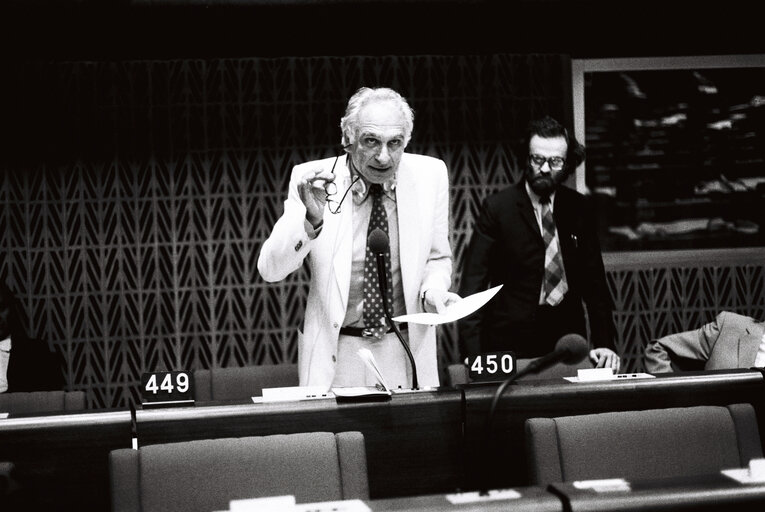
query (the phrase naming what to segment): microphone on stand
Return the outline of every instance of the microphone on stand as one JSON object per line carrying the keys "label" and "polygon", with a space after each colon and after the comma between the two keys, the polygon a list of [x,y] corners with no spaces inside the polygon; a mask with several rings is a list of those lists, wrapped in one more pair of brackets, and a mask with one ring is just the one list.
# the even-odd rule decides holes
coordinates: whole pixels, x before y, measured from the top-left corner
{"label": "microphone on stand", "polygon": [[387,298],[387,270],[385,264],[385,254],[389,249],[389,239],[385,232],[376,227],[368,236],[368,247],[375,256],[377,267],[377,271],[380,291],[382,296],[384,314],[388,324],[396,335],[404,349],[409,359],[412,370],[412,389],[419,389],[415,361],[408,344],[403,338],[397,325],[392,319]]}
{"label": "microphone on stand", "polygon": [[[579,334],[571,333],[563,336],[558,340],[553,351],[546,355],[532,361],[524,369],[509,377],[498,387],[494,395],[486,420],[484,437],[486,445],[485,453],[490,453],[491,426],[497,405],[506,388],[520,377],[531,374],[535,374],[558,363],[575,364],[587,357],[589,350],[589,343]],[[481,494],[486,494],[489,490],[482,485]],[[488,480],[484,477],[484,485],[488,487]]]}

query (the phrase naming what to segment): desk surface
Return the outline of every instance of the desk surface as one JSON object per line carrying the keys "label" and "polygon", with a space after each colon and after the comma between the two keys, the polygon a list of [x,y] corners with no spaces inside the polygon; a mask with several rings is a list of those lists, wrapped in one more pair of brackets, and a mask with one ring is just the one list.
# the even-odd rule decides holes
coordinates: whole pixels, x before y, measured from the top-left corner
{"label": "desk surface", "polygon": [[590,489],[576,488],[573,483],[555,483],[550,486],[567,504],[567,510],[574,512],[585,512],[607,510],[614,510],[627,512],[662,511],[675,511],[681,508],[691,510],[718,510],[723,511],[734,510],[738,512],[743,510],[760,511],[765,509],[765,483],[742,484],[724,475],[716,474],[646,480],[627,481],[629,490],[609,490],[600,492]]}

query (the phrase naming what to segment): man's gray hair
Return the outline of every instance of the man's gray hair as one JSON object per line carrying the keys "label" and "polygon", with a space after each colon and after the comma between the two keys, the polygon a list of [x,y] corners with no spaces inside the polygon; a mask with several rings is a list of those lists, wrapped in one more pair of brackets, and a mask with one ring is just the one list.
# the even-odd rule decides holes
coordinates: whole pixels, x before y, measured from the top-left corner
{"label": "man's gray hair", "polygon": [[340,124],[342,135],[342,145],[346,146],[355,142],[356,134],[358,126],[358,117],[359,113],[364,106],[371,102],[378,101],[392,101],[400,108],[405,120],[405,135],[404,146],[408,145],[412,135],[414,118],[414,112],[405,99],[397,92],[389,88],[374,88],[362,87],[349,99],[344,116],[341,120]]}

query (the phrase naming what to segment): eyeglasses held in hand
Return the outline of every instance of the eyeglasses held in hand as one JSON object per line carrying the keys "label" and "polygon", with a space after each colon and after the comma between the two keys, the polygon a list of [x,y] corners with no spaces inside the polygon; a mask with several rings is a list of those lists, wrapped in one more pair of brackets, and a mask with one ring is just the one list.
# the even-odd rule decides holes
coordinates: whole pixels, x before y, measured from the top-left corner
{"label": "eyeglasses held in hand", "polygon": [[[325,182],[324,187],[327,206],[331,214],[339,214],[341,205],[352,188],[355,183],[360,179],[360,175],[357,175],[343,194],[339,202],[331,198],[337,194],[337,187],[334,181]],[[343,155],[338,155],[333,164],[331,172],[334,176],[334,170],[339,159]]]}
{"label": "eyeglasses held in hand", "polygon": [[564,167],[566,160],[562,157],[555,156],[547,158],[540,155],[532,154],[528,156],[530,162],[535,168],[539,168],[543,167],[544,163],[547,162],[550,169],[553,170],[560,170]]}

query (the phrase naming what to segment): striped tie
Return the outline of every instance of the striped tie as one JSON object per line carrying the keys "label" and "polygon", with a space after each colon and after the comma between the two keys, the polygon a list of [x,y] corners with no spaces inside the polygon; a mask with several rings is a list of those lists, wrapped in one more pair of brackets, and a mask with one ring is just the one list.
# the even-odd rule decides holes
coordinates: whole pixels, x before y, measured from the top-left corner
{"label": "striped tie", "polygon": [[542,233],[545,246],[544,298],[547,304],[554,306],[560,303],[568,289],[558,238],[555,235],[556,229],[548,198],[540,198],[542,213]]}

